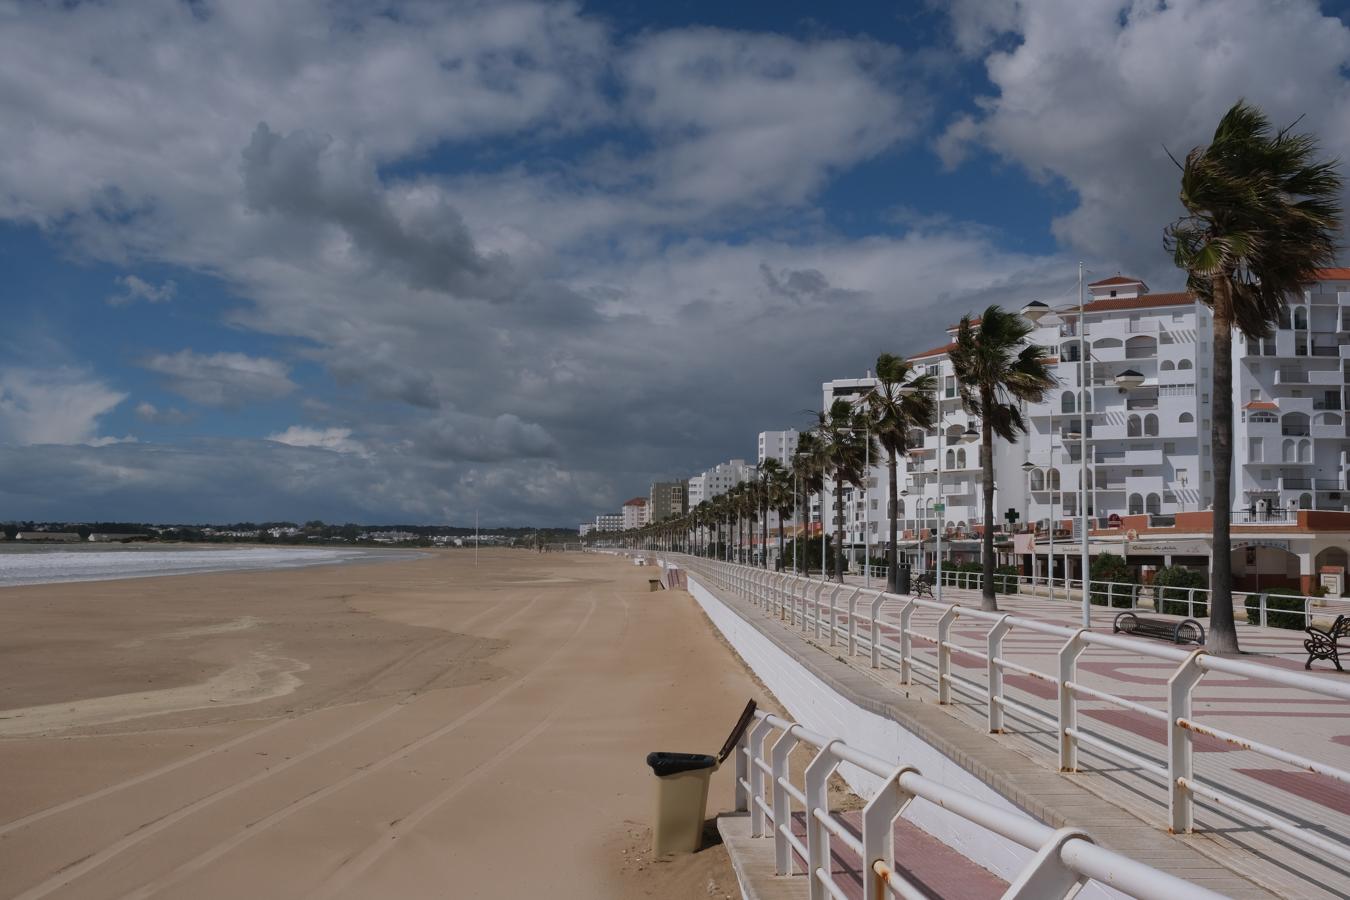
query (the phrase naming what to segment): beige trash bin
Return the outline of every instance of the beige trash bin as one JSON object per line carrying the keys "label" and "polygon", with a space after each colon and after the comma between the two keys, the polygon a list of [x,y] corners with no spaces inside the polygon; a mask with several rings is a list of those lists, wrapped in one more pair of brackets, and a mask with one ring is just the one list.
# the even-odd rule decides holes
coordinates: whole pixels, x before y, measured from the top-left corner
{"label": "beige trash bin", "polygon": [[651,753],[647,759],[658,779],[653,841],[653,850],[656,855],[676,853],[692,853],[700,849],[711,775],[719,768],[716,757],[704,754],[670,753]]}
{"label": "beige trash bin", "polygon": [[647,757],[647,763],[657,777],[656,813],[653,826],[653,850],[655,855],[695,852],[700,849],[711,776],[735,749],[742,735],[752,720],[757,705],[751,699],[745,708],[727,740],[717,755],[665,752],[652,752]]}

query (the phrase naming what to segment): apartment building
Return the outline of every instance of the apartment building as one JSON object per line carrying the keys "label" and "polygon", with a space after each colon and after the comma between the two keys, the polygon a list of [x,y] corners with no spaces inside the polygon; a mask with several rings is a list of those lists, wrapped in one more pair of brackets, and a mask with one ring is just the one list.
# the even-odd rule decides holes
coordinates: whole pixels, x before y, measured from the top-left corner
{"label": "apartment building", "polygon": [[599,532],[617,532],[623,530],[624,526],[623,521],[623,514],[601,514],[596,516],[594,522],[594,531]]}
{"label": "apartment building", "polygon": [[1350,510],[1350,429],[1346,425],[1346,410],[1350,395],[1350,268],[1323,269],[1322,278],[1297,297],[1291,297],[1289,309],[1270,338],[1235,343],[1233,382],[1235,391],[1234,493],[1240,516],[1262,521],[1290,518],[1296,510]]}
{"label": "apartment building", "polygon": [[785,467],[790,466],[798,445],[799,433],[795,428],[782,431],[770,431],[760,432],[757,439],[758,455],[758,463],[762,465],[766,459],[773,458]]}
{"label": "apartment building", "polygon": [[640,528],[650,523],[650,508],[646,497],[634,497],[624,503],[621,510],[622,530],[630,530]]}
{"label": "apartment building", "polygon": [[651,485],[649,496],[650,521],[659,522],[671,517],[684,515],[688,509],[688,490],[686,481],[674,481],[672,482],[656,482]]}
{"label": "apartment building", "polygon": [[746,463],[745,459],[732,459],[727,462],[719,464],[689,479],[688,504],[691,508],[704,501],[709,500],[724,493],[735,485],[753,479],[757,472],[757,467]]}

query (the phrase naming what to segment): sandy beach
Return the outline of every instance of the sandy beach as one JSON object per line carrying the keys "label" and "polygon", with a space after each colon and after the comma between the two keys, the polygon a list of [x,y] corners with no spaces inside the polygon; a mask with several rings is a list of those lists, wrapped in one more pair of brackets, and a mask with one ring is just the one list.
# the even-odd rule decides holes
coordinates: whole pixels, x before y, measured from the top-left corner
{"label": "sandy beach", "polygon": [[[444,551],[411,561],[5,588],[0,597],[0,896],[24,898],[263,897],[737,897],[734,877],[720,847],[673,861],[652,861],[648,849],[653,780],[643,758],[654,749],[715,752],[747,697],[763,695],[685,592],[648,592],[649,571],[606,556],[484,550],[477,569],[467,551]],[[731,807],[730,770],[715,777],[709,813]]]}

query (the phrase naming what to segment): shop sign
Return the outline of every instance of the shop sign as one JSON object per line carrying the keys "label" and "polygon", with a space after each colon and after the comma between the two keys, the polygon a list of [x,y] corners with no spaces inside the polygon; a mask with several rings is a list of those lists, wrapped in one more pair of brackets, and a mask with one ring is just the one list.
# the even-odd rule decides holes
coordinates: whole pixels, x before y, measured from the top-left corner
{"label": "shop sign", "polygon": [[1171,555],[1208,555],[1210,551],[1209,543],[1201,539],[1181,540],[1149,540],[1131,541],[1126,546],[1126,554]]}
{"label": "shop sign", "polygon": [[1286,541],[1255,539],[1249,540],[1236,540],[1231,542],[1232,549],[1253,548],[1264,548],[1280,550],[1290,552],[1290,543]]}

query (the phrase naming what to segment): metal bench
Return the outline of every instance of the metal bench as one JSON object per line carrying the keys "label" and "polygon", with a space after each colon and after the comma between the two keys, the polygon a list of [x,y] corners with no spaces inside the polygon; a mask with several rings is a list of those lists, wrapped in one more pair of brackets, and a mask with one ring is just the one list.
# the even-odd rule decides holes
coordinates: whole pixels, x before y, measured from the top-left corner
{"label": "metal bench", "polygon": [[1204,629],[1198,622],[1192,619],[1186,619],[1179,622],[1153,618],[1142,617],[1132,612],[1122,612],[1116,616],[1113,622],[1113,632],[1121,632],[1126,634],[1165,640],[1178,644],[1193,643],[1199,645],[1204,645]]}
{"label": "metal bench", "polygon": [[916,597],[920,597],[925,595],[932,599],[934,598],[932,584],[927,575],[920,575],[912,582],[912,595]]}
{"label": "metal bench", "polygon": [[1304,669],[1310,669],[1312,661],[1319,659],[1331,660],[1338,671],[1344,671],[1338,657],[1338,641],[1350,635],[1350,616],[1339,614],[1329,630],[1323,631],[1310,625],[1305,631],[1310,637],[1304,641],[1304,646],[1309,655]]}

